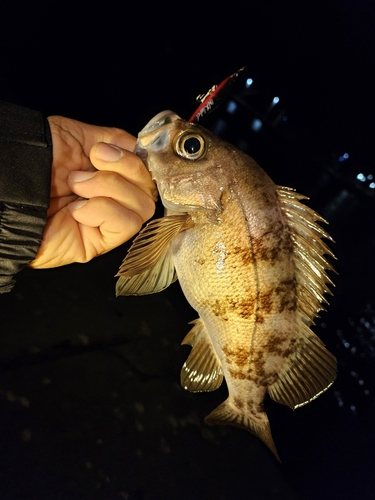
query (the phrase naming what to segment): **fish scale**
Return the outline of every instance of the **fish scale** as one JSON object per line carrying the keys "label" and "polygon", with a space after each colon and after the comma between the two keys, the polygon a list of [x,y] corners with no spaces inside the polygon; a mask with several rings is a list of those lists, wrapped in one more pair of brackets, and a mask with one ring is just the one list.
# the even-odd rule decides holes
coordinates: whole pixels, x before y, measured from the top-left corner
{"label": "fish scale", "polygon": [[[231,416],[237,412],[262,426],[263,439],[274,453],[275,449],[268,427],[268,420],[263,410],[263,402],[268,385],[274,383],[283,361],[283,354],[295,337],[295,296],[294,267],[290,257],[290,251],[278,251],[276,257],[265,258],[265,245],[251,254],[251,235],[245,228],[243,211],[235,195],[223,207],[221,222],[215,225],[209,222],[204,214],[192,218],[196,225],[190,230],[179,234],[171,244],[173,259],[181,286],[188,301],[199,314],[209,332],[214,332],[210,339],[217,353],[224,371],[230,397],[227,403]],[[205,420],[213,425],[227,419],[214,413]],[[263,224],[258,217],[252,226],[253,233]],[[200,277],[198,284],[190,278],[195,275]],[[291,298],[284,299],[289,289]],[[243,231],[232,231],[243,226]],[[280,281],[289,285],[280,286]],[[215,250],[222,247],[221,253]],[[268,242],[272,247],[275,242]]]}
{"label": "fish scale", "polygon": [[151,221],[135,240],[119,271],[116,289],[118,295],[155,293],[164,289],[177,278],[187,300],[200,316],[182,343],[193,347],[181,371],[181,385],[192,392],[217,390],[225,377],[229,397],[204,420],[209,424],[228,424],[246,429],[261,438],[278,459],[263,401],[267,392],[275,401],[296,408],[314,399],[331,385],[336,375],[336,361],[309,327],[321,309],[330,281],[326,271],[333,268],[322,254],[334,255],[320,239],[330,237],[316,222],[324,219],[300,202],[303,197],[290,189],[276,186],[253,159],[200,126],[183,120],[169,110],[158,115],[140,132],[136,150],[143,159],[157,184],[161,199],[166,209],[164,218]]}

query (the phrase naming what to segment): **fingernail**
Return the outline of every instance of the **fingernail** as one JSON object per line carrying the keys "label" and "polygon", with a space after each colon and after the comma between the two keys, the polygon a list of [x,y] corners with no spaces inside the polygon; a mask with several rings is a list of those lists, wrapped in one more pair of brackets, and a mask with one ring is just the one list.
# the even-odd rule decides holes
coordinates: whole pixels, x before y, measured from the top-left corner
{"label": "fingernail", "polygon": [[103,160],[113,162],[120,160],[123,155],[123,151],[117,146],[112,144],[106,143],[99,143],[96,148],[95,155],[97,158]]}
{"label": "fingernail", "polygon": [[70,178],[72,182],[80,182],[88,180],[92,178],[96,173],[97,172],[79,171],[72,171],[69,175]]}
{"label": "fingernail", "polygon": [[88,201],[89,200],[84,199],[82,200],[80,200],[72,202],[68,204],[68,209],[72,212],[84,206]]}

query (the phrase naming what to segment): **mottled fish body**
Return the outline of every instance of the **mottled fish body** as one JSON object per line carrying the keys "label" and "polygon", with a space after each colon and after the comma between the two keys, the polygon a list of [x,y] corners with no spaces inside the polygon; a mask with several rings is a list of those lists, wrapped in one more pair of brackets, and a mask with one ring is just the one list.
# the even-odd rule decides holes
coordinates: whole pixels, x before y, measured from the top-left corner
{"label": "mottled fish body", "polygon": [[294,408],[308,403],[331,385],[336,375],[336,361],[309,327],[319,312],[330,280],[326,271],[332,268],[323,254],[333,255],[321,239],[330,237],[316,222],[324,220],[300,201],[304,197],[289,189],[276,186],[253,159],[198,125],[184,121],[172,112],[167,111],[155,116],[139,134],[137,152],[145,161],[157,185],[161,199],[166,209],[165,217],[150,222],[136,239],[120,269],[117,290],[118,295],[154,293],[165,288],[177,278],[187,299],[200,316],[182,343],[192,345],[192,350],[182,369],[181,382],[184,388],[194,392],[216,390],[225,376],[229,397],[205,419],[208,424],[228,424],[244,428],[261,438],[278,458],[263,404],[266,392],[276,401]]}

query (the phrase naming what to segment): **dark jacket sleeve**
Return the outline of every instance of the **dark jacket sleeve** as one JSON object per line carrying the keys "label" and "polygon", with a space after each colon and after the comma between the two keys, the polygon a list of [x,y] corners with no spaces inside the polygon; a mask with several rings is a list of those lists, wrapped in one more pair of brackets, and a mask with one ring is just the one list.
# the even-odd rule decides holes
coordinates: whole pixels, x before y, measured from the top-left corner
{"label": "dark jacket sleeve", "polygon": [[46,214],[50,198],[51,169],[52,161],[52,143],[48,123],[39,112],[22,107],[0,101],[0,293],[9,291],[15,285],[14,276],[28,264],[35,256],[40,245],[46,221]]}

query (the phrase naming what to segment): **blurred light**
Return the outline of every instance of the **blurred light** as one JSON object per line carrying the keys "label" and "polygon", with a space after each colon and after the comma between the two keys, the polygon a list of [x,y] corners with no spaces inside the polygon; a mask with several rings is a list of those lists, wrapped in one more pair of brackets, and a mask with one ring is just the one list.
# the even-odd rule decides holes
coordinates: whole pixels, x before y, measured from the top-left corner
{"label": "blurred light", "polygon": [[252,130],[256,132],[257,132],[261,129],[263,124],[261,120],[256,118],[257,119],[254,119],[251,125]]}
{"label": "blurred light", "polygon": [[356,416],[357,410],[356,412],[356,407],[353,405],[351,405],[350,408],[354,415],[355,414]]}
{"label": "blurred light", "polygon": [[232,100],[228,102],[227,107],[227,112],[232,114],[236,111],[237,107],[237,104],[233,101]]}
{"label": "blurred light", "polygon": [[342,399],[341,394],[339,391],[335,391],[334,394],[335,398],[336,397],[339,407],[343,407],[344,403]]}
{"label": "blurred light", "polygon": [[280,99],[278,98],[280,97],[275,96],[272,101],[272,104],[275,105],[278,103]]}
{"label": "blurred light", "polygon": [[366,180],[366,178],[363,173],[359,173],[356,178],[360,181],[363,182],[367,181]]}
{"label": "blurred light", "polygon": [[245,86],[248,88],[252,85],[253,81],[253,79],[252,78],[248,78],[246,81]]}
{"label": "blurred light", "polygon": [[373,180],[373,174],[369,174],[368,176],[367,174],[367,180]]}
{"label": "blurred light", "polygon": [[373,182],[369,184],[369,188],[374,189],[375,187],[375,183]]}
{"label": "blurred light", "polygon": [[339,156],[338,160],[339,162],[343,162],[349,158],[349,154],[347,153],[342,154],[344,155]]}
{"label": "blurred light", "polygon": [[227,124],[223,119],[219,118],[215,124],[213,128],[213,132],[217,135],[221,135],[225,130],[227,128]]}
{"label": "blurred light", "polygon": [[284,122],[286,122],[288,120],[288,116],[287,115],[283,115],[282,120]]}

